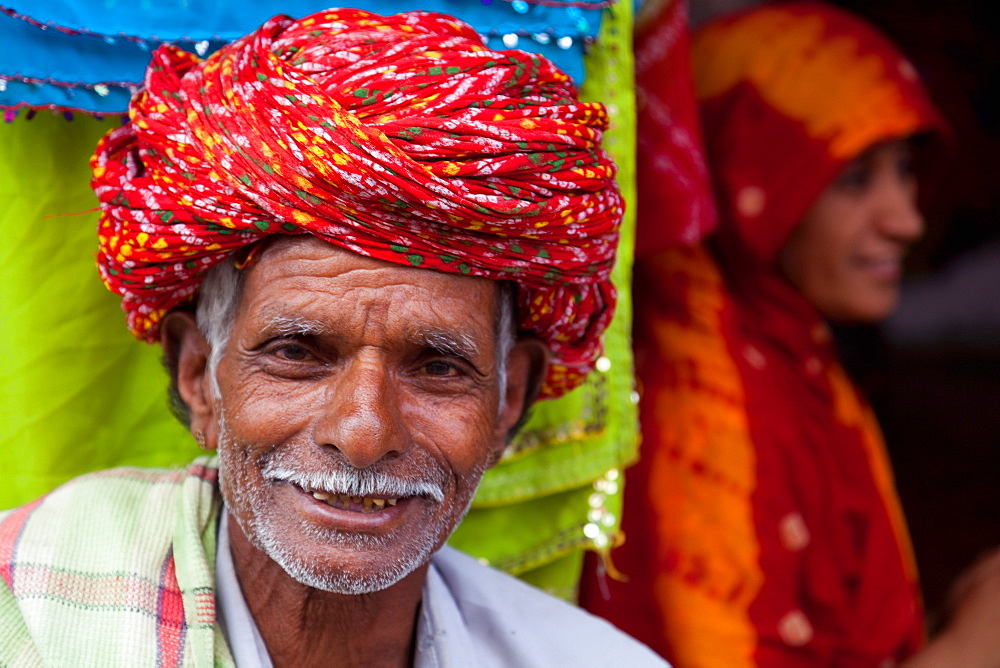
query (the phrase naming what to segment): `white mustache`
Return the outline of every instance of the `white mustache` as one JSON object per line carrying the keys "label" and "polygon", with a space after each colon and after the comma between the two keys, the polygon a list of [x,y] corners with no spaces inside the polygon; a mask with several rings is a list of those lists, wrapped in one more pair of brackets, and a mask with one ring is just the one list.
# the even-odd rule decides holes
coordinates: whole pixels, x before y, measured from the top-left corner
{"label": "white mustache", "polygon": [[275,465],[270,461],[265,464],[262,473],[266,479],[289,482],[307,491],[317,491],[357,497],[386,498],[401,498],[417,496],[428,497],[439,503],[444,500],[444,492],[440,485],[434,482],[406,480],[386,473],[361,469],[350,469],[321,472],[302,472]]}

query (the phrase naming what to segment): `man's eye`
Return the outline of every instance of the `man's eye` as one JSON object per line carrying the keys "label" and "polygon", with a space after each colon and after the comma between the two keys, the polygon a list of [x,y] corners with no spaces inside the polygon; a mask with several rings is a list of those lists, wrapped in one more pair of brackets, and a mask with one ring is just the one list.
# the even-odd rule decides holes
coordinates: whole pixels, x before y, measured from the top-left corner
{"label": "man's eye", "polygon": [[271,353],[276,356],[285,360],[292,361],[304,361],[309,357],[310,353],[305,347],[294,344],[283,344],[272,349]]}
{"label": "man's eye", "polygon": [[426,364],[424,367],[425,372],[433,376],[448,376],[457,375],[458,371],[454,365],[441,361],[433,361]]}

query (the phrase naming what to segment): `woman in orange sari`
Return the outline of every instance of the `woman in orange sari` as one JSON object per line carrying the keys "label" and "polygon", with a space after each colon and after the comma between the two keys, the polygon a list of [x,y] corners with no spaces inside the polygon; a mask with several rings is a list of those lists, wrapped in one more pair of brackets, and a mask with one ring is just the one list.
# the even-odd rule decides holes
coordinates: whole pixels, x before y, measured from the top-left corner
{"label": "woman in orange sari", "polygon": [[[913,556],[879,428],[869,408],[838,361],[827,322],[872,322],[885,318],[896,302],[903,255],[924,230],[909,162],[914,138],[938,133],[943,127],[911,64],[879,33],[852,15],[813,1],[766,5],[713,22],[694,34],[692,55],[695,86],[719,216],[718,229],[705,245],[669,250],[636,260],[635,360],[641,383],[642,457],[625,482],[624,545],[610,555],[628,582],[603,577],[585,584],[584,603],[681,666],[889,666],[915,653],[923,639],[923,618]],[[648,216],[640,220],[638,248],[653,231],[661,222]]]}

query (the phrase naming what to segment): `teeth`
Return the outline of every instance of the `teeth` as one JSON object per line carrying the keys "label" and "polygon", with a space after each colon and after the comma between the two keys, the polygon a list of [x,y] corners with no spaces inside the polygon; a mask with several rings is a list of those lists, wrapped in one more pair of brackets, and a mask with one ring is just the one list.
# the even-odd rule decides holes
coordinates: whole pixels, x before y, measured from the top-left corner
{"label": "teeth", "polygon": [[312,491],[312,496],[318,500],[322,501],[335,508],[349,509],[353,506],[361,506],[362,512],[367,513],[377,512],[384,509],[387,506],[392,507],[397,505],[399,499],[393,498],[378,498],[331,494],[316,491]]}

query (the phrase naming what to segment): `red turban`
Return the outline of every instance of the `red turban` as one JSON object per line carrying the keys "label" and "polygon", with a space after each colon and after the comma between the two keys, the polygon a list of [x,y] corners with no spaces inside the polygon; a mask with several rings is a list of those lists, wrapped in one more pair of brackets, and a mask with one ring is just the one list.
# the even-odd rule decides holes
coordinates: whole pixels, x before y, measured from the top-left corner
{"label": "red turban", "polygon": [[150,342],[157,340],[159,321],[169,310],[194,299],[205,272],[233,252],[274,234],[312,234],[349,251],[391,262],[480,277],[513,280],[518,284],[520,328],[537,334],[552,350],[552,365],[542,395],[557,396],[580,383],[599,353],[601,336],[614,312],[615,292],[610,279],[623,205],[614,180],[615,166],[599,144],[608,119],[602,104],[579,102],[570,79],[542,56],[518,51],[490,51],[470,26],[444,15],[413,11],[385,18],[359,9],[324,11],[296,21],[282,15],[204,60],[169,45],[155,51],[143,90],[131,101],[128,124],[103,137],[92,160],[94,188],[101,205],[99,268],[107,287],[121,295],[132,333]]}

